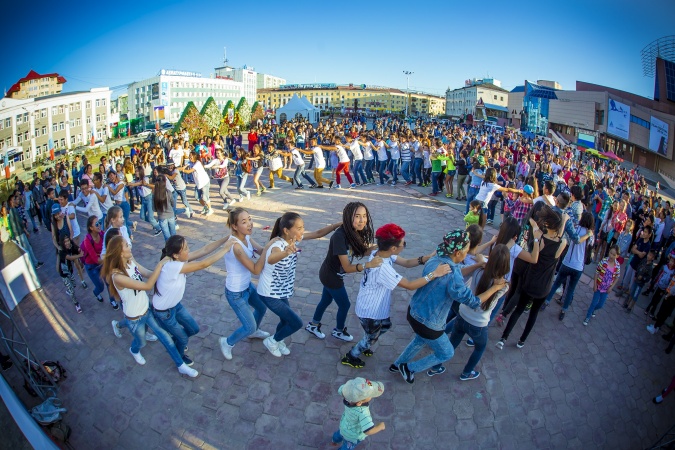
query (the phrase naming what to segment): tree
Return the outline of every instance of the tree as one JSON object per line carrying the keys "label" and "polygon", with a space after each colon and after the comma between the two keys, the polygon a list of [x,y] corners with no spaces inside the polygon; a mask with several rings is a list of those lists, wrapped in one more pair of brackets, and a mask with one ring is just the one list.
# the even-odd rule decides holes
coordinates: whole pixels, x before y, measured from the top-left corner
{"label": "tree", "polygon": [[209,132],[208,126],[192,101],[190,101],[186,106],[182,114],[174,129],[174,132],[178,132],[183,128],[187,130],[191,139],[200,138]]}
{"label": "tree", "polygon": [[218,129],[221,123],[222,119],[222,115],[213,97],[209,97],[205,103],[200,113],[204,120],[210,132],[214,128]]}
{"label": "tree", "polygon": [[265,112],[263,107],[260,103],[256,101],[253,106],[251,110],[252,110],[251,119],[251,123],[257,122],[258,120],[262,120],[265,116]]}
{"label": "tree", "polygon": [[251,118],[251,108],[246,98],[242,97],[239,102],[237,106],[236,111],[240,119],[236,122],[244,129],[246,129],[250,126]]}

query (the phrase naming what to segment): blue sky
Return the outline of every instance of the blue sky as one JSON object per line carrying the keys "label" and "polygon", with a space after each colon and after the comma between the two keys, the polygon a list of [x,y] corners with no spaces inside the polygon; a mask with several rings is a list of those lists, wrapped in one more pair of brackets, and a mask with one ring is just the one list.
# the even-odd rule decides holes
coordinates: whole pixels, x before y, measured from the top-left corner
{"label": "blue sky", "polygon": [[649,97],[653,96],[653,79],[643,77],[640,50],[656,38],[675,33],[672,20],[675,15],[674,0],[629,1],[615,0],[552,2],[548,1],[476,2],[371,2],[348,3],[294,1],[290,2],[170,1],[127,2],[49,3],[38,0],[29,15],[16,1],[5,6],[4,44],[0,49],[3,68],[0,81],[4,91],[32,68],[40,73],[57,72],[68,79],[64,90],[71,91],[103,86],[117,86],[156,75],[161,68],[196,71],[206,76],[223,63],[223,49],[226,45],[230,64],[237,67],[247,64],[262,72],[284,77],[291,83],[322,82],[368,84],[405,88],[406,80],[402,70],[411,70],[410,88],[440,94],[448,87],[460,87],[467,78],[493,76],[508,90],[528,80],[546,79],[559,81],[565,89],[574,89],[576,79],[606,85]]}

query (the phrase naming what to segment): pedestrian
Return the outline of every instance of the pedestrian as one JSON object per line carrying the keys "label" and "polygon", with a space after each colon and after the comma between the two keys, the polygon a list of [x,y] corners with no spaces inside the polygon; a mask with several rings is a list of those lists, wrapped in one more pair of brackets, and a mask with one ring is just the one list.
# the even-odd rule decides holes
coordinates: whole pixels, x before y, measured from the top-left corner
{"label": "pedestrian", "polygon": [[[146,325],[151,329],[159,340],[164,346],[174,362],[179,372],[193,378],[198,376],[198,372],[184,363],[170,335],[158,324],[150,310],[149,298],[146,291],[154,288],[162,268],[169,258],[163,258],[152,272],[137,263],[126,240],[121,236],[114,236],[108,244],[102,271],[102,275],[110,286],[111,293],[121,299],[125,318],[120,322],[113,320],[112,324],[113,332],[117,338],[121,338],[121,328],[127,327],[134,337],[129,350],[135,361],[141,366],[147,362],[140,352],[141,348],[146,345]],[[142,280],[146,277],[147,281]]]}
{"label": "pedestrian", "polygon": [[[83,240],[81,248],[84,255],[82,259],[86,271],[94,286],[93,292],[97,300],[102,303],[104,299],[101,295],[104,289],[104,284],[100,274],[103,261],[101,255],[104,240],[99,221],[92,215],[87,221],[87,234]],[[115,300],[109,293],[109,298],[112,307],[117,310],[118,306]]]}
{"label": "pedestrian", "polygon": [[359,377],[348,381],[338,389],[338,393],[343,397],[344,411],[341,417],[339,429],[332,435],[332,442],[334,446],[341,445],[340,450],[351,450],[368,437],[386,429],[383,421],[375,425],[372,419],[369,408],[371,400],[380,396],[384,393],[384,387],[381,382],[373,381]]}
{"label": "pedestrian", "polygon": [[283,163],[281,158],[282,154],[281,150],[276,149],[274,145],[270,144],[268,148],[268,153],[267,158],[269,162],[269,189],[276,189],[274,183],[274,175],[278,178],[290,182],[292,186],[295,180],[283,174]]}
{"label": "pedestrian", "polygon": [[372,220],[366,206],[359,202],[350,202],[344,207],[342,224],[331,237],[326,256],[319,270],[319,278],[323,286],[321,300],[317,306],[312,319],[304,329],[319,339],[324,339],[325,335],[321,330],[321,320],[326,309],[334,300],[338,307],[338,311],[336,319],[336,326],[332,332],[332,336],[340,340],[349,341],[354,339],[348,332],[345,324],[348,312],[351,304],[345,287],[343,278],[346,274],[360,272],[370,268],[379,267],[382,263],[382,258],[376,257],[364,264],[359,263],[353,264],[354,258],[362,259],[367,253],[374,240],[374,234]]}
{"label": "pedestrian", "polygon": [[158,219],[158,225],[166,242],[170,237],[176,234],[176,217],[172,202],[172,196],[169,190],[171,188],[165,175],[160,174],[155,180],[152,194],[152,202],[154,210],[157,211]]}
{"label": "pedestrian", "polygon": [[203,207],[201,214],[205,216],[209,216],[213,214],[213,211],[211,207],[209,189],[210,191],[210,178],[196,152],[190,152],[189,159],[192,167],[183,166],[180,170],[184,173],[189,174],[194,173],[195,179],[195,185],[197,193],[197,199]]}
{"label": "pedestrian", "polygon": [[653,269],[653,265],[655,258],[655,251],[650,249],[645,259],[644,257],[635,270],[631,287],[623,306],[627,313],[632,312],[634,306],[637,301],[644,286],[649,282]]}
{"label": "pedestrian", "polygon": [[594,293],[585,318],[583,323],[586,327],[590,321],[590,319],[596,316],[596,312],[602,308],[612,288],[619,278],[621,270],[621,264],[617,258],[619,254],[619,249],[617,245],[609,247],[608,257],[602,259],[597,266],[593,286]]}
{"label": "pedestrian", "polygon": [[377,342],[380,336],[391,328],[390,312],[392,291],[398,286],[408,290],[415,290],[430,282],[434,278],[442,277],[450,272],[450,266],[446,264],[439,265],[430,275],[410,281],[397,273],[393,266],[394,264],[408,268],[422,265],[436,254],[435,252],[412,259],[403,258],[398,256],[406,248],[405,231],[399,226],[392,223],[380,227],[375,234],[377,249],[371,252],[369,260],[378,257],[382,258],[382,264],[378,267],[365,270],[360,285],[355,308],[355,312],[365,333],[363,338],[342,358],[341,363],[356,368],[362,368],[366,364],[358,357],[362,354],[369,357],[373,355],[372,345]]}
{"label": "pedestrian", "polygon": [[[59,274],[66,288],[66,293],[71,299],[75,307],[77,313],[82,313],[82,308],[76,298],[75,291],[75,280],[73,272],[73,262],[79,260],[83,255],[79,247],[67,236],[63,235],[60,241],[60,245],[61,249],[58,253],[59,270]],[[82,285],[86,288],[86,284]]]}

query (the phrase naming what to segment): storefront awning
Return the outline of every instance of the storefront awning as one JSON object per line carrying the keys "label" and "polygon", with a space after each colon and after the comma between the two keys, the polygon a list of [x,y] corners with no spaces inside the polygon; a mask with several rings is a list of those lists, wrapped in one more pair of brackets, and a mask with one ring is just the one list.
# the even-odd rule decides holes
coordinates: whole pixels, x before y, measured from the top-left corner
{"label": "storefront awning", "polygon": [[495,104],[485,103],[485,108],[488,109],[505,112],[509,113],[508,112],[508,108],[501,106]]}

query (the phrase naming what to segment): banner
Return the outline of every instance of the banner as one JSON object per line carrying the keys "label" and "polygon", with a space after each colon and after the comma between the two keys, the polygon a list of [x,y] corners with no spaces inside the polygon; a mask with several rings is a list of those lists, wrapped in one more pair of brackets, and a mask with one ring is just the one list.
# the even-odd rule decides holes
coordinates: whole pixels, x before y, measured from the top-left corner
{"label": "banner", "polygon": [[630,107],[624,104],[610,98],[609,100],[607,132],[625,140],[629,140],[630,112]]}
{"label": "banner", "polygon": [[654,151],[664,156],[667,156],[668,150],[668,124],[665,122],[651,115],[650,126],[649,149]]}

